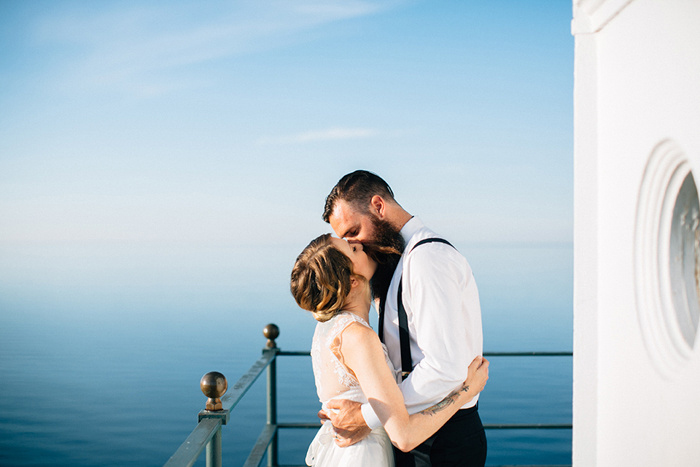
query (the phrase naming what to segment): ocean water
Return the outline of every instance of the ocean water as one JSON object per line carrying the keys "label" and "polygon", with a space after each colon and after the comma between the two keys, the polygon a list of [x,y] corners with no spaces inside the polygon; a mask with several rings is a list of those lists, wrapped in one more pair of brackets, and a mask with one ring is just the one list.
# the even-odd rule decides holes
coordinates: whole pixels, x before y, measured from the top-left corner
{"label": "ocean water", "polygon": [[[309,348],[315,322],[295,306],[288,292],[288,275],[298,248],[281,245],[253,253],[242,247],[207,246],[194,251],[167,245],[130,246],[118,245],[18,245],[0,251],[0,439],[0,466],[72,466],[163,465],[190,433],[206,400],[198,388],[201,375],[213,370],[226,374],[230,387],[259,357],[265,342],[261,328],[272,321],[281,328],[278,346],[285,350],[305,350]],[[457,245],[472,265],[480,291],[486,351],[572,350],[573,249],[571,245]],[[492,357],[490,379],[479,403],[483,423],[571,423],[572,361],[570,357]],[[571,430],[507,430],[487,432],[489,447],[488,465],[519,464],[569,464],[571,460]],[[308,357],[281,357],[278,364],[279,421],[314,422],[319,407]],[[265,421],[264,378],[260,379],[232,413],[231,421],[223,430],[224,465],[242,465]],[[280,463],[301,464],[314,430],[284,430],[280,437]]]}

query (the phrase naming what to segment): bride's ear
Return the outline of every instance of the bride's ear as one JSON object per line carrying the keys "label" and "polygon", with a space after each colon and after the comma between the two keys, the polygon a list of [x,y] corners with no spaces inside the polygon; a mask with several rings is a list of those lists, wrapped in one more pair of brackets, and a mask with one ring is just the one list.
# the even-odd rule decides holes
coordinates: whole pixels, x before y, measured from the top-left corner
{"label": "bride's ear", "polygon": [[354,274],[350,276],[351,288],[351,289],[355,289],[358,287],[363,287],[365,284],[366,280],[361,276],[359,276]]}

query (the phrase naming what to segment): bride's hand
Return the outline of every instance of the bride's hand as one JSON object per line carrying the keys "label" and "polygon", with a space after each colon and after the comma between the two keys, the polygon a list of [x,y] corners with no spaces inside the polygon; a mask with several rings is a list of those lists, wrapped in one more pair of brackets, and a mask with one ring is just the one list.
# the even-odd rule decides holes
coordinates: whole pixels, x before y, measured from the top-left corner
{"label": "bride's hand", "polygon": [[474,396],[483,390],[488,379],[488,369],[490,362],[485,358],[481,356],[477,356],[468,367],[468,376],[463,385],[469,387],[469,392],[473,394]]}

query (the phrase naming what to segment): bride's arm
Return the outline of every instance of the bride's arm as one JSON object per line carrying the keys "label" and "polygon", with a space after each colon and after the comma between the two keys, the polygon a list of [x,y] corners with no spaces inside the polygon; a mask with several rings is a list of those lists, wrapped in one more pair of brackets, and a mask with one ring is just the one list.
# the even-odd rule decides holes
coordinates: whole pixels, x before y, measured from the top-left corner
{"label": "bride's arm", "polygon": [[359,324],[354,324],[347,327],[341,335],[341,353],[345,364],[355,373],[362,389],[395,446],[403,451],[409,451],[424,441],[433,434],[461,407],[476,396],[482,389],[488,378],[488,361],[484,360],[482,365],[478,358],[469,366],[469,376],[463,385],[437,404],[418,413],[409,416],[405,407],[403,397],[386,362],[381,344],[377,336],[371,329]]}

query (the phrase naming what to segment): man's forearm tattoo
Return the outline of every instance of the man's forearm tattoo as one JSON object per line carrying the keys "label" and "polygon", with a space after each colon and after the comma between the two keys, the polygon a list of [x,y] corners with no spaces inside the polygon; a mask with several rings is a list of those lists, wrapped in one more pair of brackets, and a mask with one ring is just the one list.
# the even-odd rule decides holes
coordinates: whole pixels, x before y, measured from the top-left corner
{"label": "man's forearm tattoo", "polygon": [[469,392],[469,385],[466,385],[457,390],[456,390],[442,400],[436,404],[420,412],[422,414],[429,415],[431,416],[445,409],[454,403],[459,396],[461,392]]}

